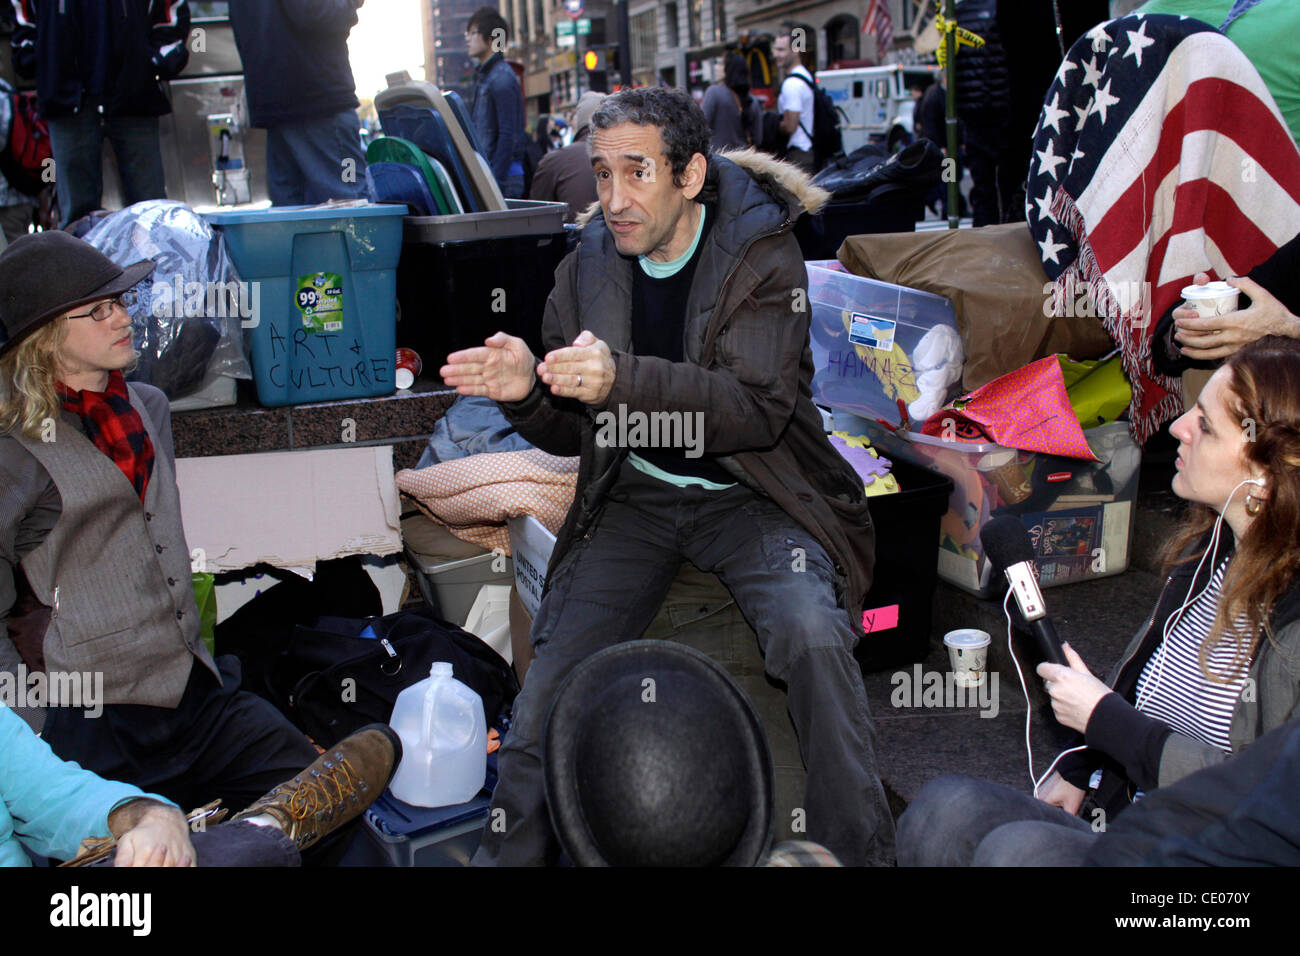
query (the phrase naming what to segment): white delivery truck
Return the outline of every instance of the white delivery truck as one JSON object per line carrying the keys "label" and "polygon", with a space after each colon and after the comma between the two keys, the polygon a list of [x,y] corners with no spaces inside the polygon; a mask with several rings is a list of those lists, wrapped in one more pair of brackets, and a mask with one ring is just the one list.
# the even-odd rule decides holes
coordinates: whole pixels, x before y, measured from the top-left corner
{"label": "white delivery truck", "polygon": [[831,99],[840,115],[844,150],[846,154],[868,143],[881,144],[892,154],[915,137],[914,120],[914,99],[910,88],[920,83],[930,84],[938,79],[939,67],[931,65],[902,66],[895,64],[883,66],[820,71],[815,78]]}

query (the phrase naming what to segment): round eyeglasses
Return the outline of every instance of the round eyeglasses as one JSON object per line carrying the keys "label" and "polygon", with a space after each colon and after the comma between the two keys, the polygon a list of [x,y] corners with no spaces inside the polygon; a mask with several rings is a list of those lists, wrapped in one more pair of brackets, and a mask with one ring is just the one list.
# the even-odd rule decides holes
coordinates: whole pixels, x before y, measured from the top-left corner
{"label": "round eyeglasses", "polygon": [[127,311],[137,302],[137,294],[133,291],[129,290],[114,298],[100,302],[87,312],[67,315],[68,319],[90,317],[96,322],[102,322],[111,317],[114,305],[120,306]]}

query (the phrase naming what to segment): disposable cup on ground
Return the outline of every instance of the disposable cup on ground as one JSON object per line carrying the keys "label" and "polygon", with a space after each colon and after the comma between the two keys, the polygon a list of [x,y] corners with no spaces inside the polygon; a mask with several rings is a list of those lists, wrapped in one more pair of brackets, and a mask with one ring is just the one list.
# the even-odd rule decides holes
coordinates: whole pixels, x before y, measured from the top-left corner
{"label": "disposable cup on ground", "polygon": [[948,649],[951,665],[955,675],[955,681],[958,686],[967,687],[981,686],[985,679],[987,656],[991,638],[987,632],[977,629],[967,628],[951,631],[944,635],[943,642]]}

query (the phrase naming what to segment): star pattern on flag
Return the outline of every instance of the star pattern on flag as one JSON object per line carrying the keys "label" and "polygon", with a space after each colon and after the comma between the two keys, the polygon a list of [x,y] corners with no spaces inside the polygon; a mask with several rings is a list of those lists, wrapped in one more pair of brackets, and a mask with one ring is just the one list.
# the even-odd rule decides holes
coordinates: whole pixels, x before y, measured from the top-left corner
{"label": "star pattern on flag", "polygon": [[1089,102],[1082,107],[1073,107],[1077,117],[1075,126],[1076,132],[1082,129],[1087,119],[1091,112],[1093,101],[1089,99]]}
{"label": "star pattern on flag", "polygon": [[1038,207],[1038,215],[1040,219],[1044,219],[1056,221],[1055,217],[1050,213],[1050,208],[1054,199],[1054,195],[1050,186],[1046,186],[1045,191],[1043,196],[1034,198],[1033,201]]}
{"label": "star pattern on flag", "polygon": [[1142,54],[1145,49],[1155,43],[1155,39],[1145,36],[1146,23],[1142,22],[1138,31],[1125,31],[1129,41],[1129,46],[1123,57],[1133,56],[1138,67],[1142,67]]}
{"label": "star pattern on flag", "polygon": [[1070,72],[1079,68],[1078,64],[1067,58],[1066,57],[1058,71],[1057,79],[1064,83],[1067,77]]}
{"label": "star pattern on flag", "polygon": [[1058,104],[1060,96],[1059,92],[1054,95],[1050,105],[1045,105],[1041,119],[1042,126],[1051,126],[1055,132],[1060,133],[1059,122],[1062,118],[1068,116],[1069,110],[1059,109]]}
{"label": "star pattern on flag", "polygon": [[1043,260],[1059,264],[1058,253],[1062,250],[1068,247],[1068,243],[1058,243],[1054,242],[1053,233],[1049,227],[1046,231],[1046,239],[1038,242],[1042,253]]}
{"label": "star pattern on flag", "polygon": [[1110,107],[1120,102],[1120,98],[1110,95],[1111,80],[1109,78],[1103,86],[1099,86],[1096,94],[1090,107],[1091,111],[1099,114],[1103,125],[1107,122],[1107,112]]}
{"label": "star pattern on flag", "polygon": [[1082,63],[1085,74],[1081,85],[1091,85],[1095,87],[1099,84],[1102,71],[1096,67],[1096,56],[1087,61]]}
{"label": "star pattern on flag", "polygon": [[1108,44],[1112,42],[1105,29],[1106,24],[1104,22],[1098,24],[1088,31],[1085,36],[1092,41],[1092,52],[1104,52]]}
{"label": "star pattern on flag", "polygon": [[1054,153],[1054,142],[1049,139],[1046,151],[1035,151],[1040,163],[1043,168],[1043,171],[1053,179],[1057,179],[1056,172],[1056,167],[1060,164],[1066,162],[1067,158],[1063,155],[1059,156]]}

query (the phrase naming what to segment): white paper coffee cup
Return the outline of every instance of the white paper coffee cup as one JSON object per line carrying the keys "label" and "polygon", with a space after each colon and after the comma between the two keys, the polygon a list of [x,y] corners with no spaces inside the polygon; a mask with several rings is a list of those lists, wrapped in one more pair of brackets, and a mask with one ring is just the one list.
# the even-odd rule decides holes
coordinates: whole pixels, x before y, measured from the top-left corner
{"label": "white paper coffee cup", "polygon": [[1201,285],[1190,285],[1180,290],[1187,306],[1196,310],[1199,316],[1208,318],[1229,313],[1237,310],[1240,291],[1224,281],[1216,281]]}
{"label": "white paper coffee cup", "polygon": [[944,635],[943,641],[948,650],[956,684],[963,687],[974,687],[981,686],[985,680],[988,649],[991,643],[991,636],[983,630],[968,628],[951,631]]}

